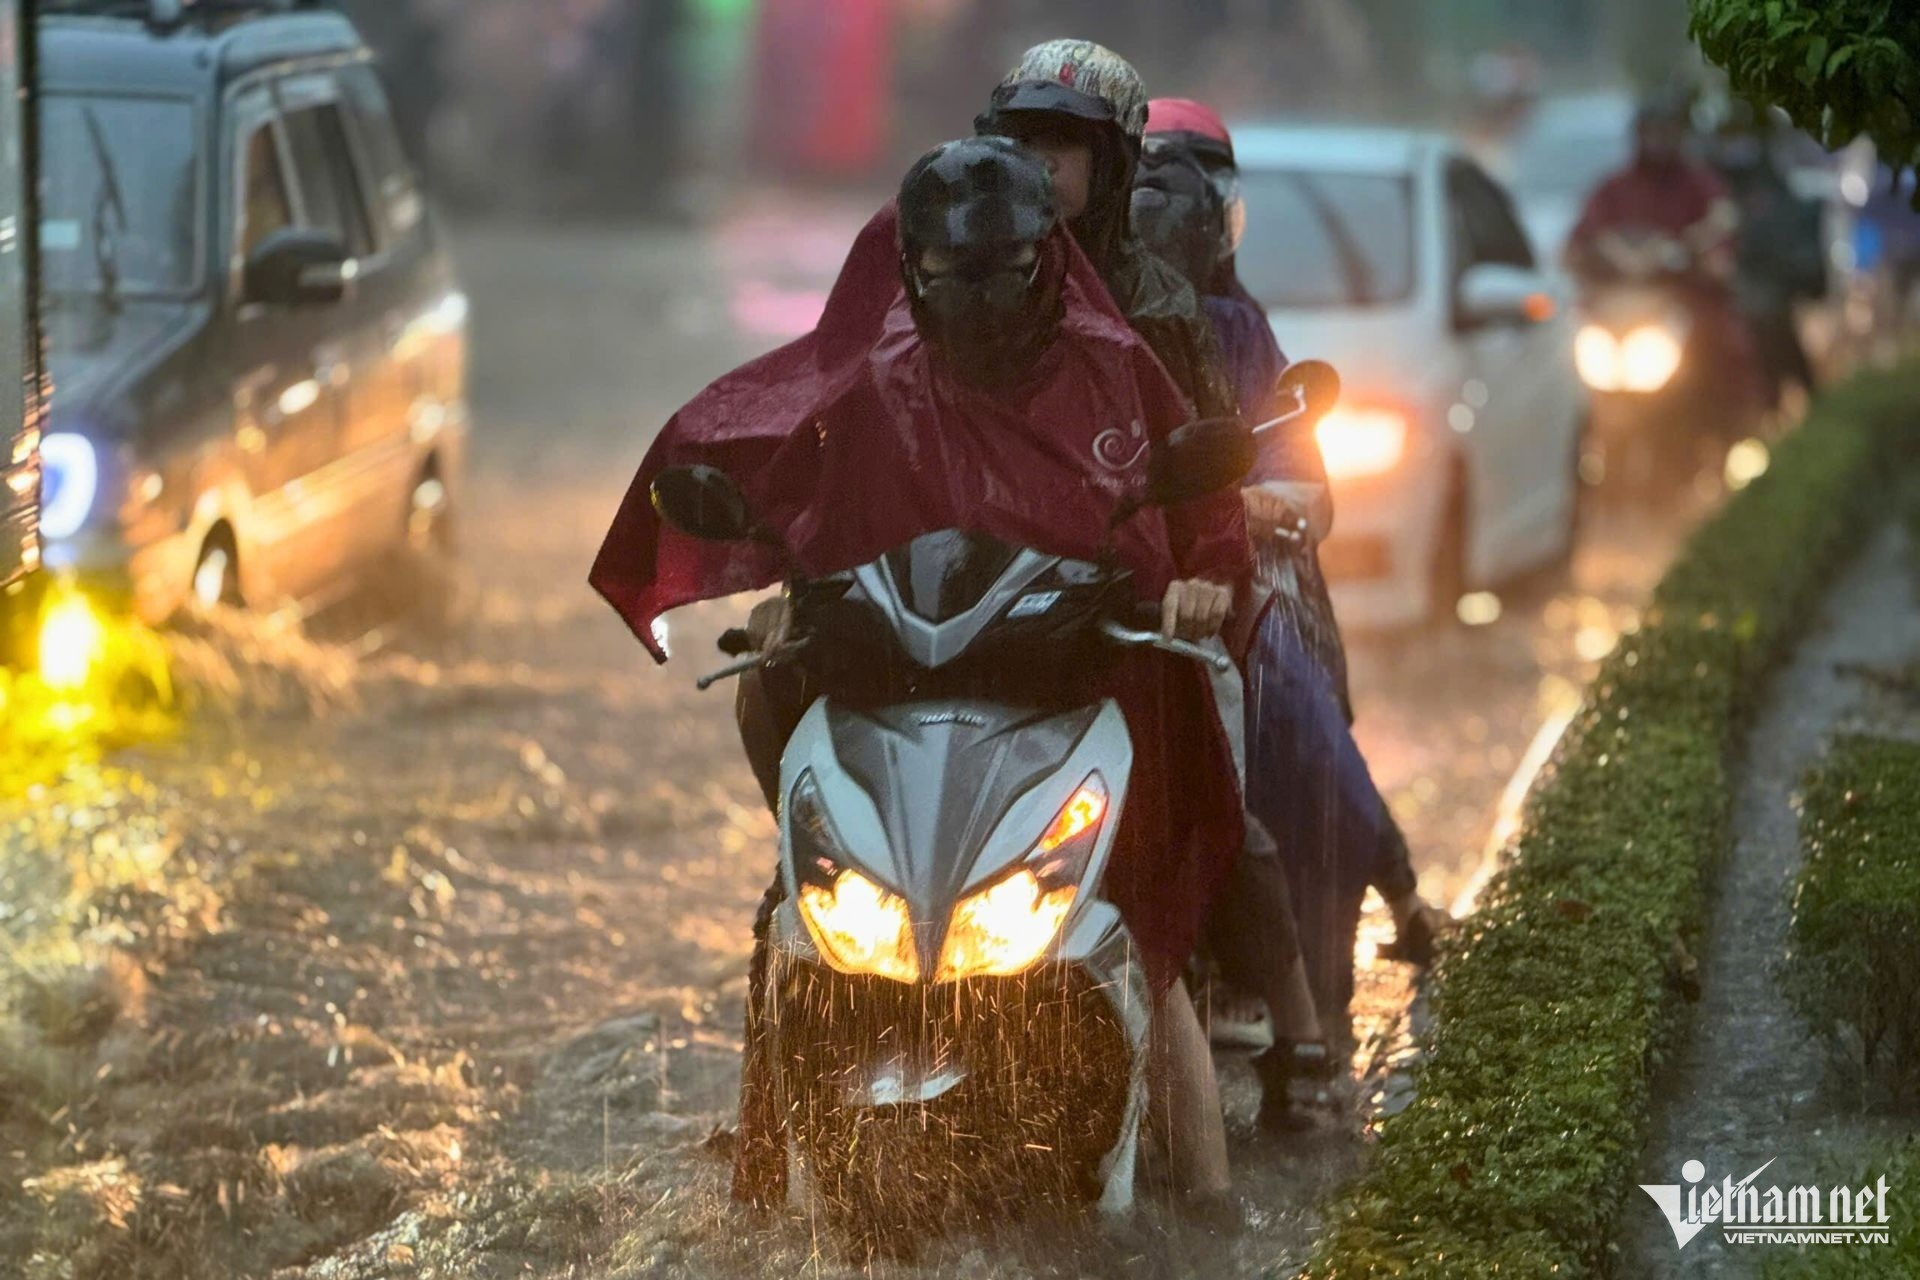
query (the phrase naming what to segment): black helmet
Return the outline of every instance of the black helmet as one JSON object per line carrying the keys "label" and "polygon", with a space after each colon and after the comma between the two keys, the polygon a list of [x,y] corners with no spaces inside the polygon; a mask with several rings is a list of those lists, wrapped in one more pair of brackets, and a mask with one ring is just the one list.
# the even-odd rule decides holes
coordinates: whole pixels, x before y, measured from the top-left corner
{"label": "black helmet", "polygon": [[964,252],[1018,244],[1038,244],[1054,229],[1056,218],[1051,182],[1044,165],[1005,137],[982,137],[946,143],[923,156],[908,172],[899,195],[899,224],[902,247],[910,252],[931,247]]}
{"label": "black helmet", "polygon": [[920,334],[960,378],[982,385],[1006,385],[1025,376],[1054,339],[1061,314],[1061,265],[1056,254],[1050,262],[1043,245],[1057,225],[1051,181],[1043,163],[1006,138],[988,137],[949,142],[922,157],[905,176],[898,201],[902,276]]}

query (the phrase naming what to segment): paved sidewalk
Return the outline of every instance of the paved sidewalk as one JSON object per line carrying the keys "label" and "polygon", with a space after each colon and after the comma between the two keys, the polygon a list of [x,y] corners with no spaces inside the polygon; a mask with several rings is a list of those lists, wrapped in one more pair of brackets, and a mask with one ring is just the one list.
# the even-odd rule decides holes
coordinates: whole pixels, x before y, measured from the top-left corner
{"label": "paved sidewalk", "polygon": [[[1860,712],[1869,694],[1849,669],[1900,666],[1920,655],[1920,603],[1916,603],[1908,541],[1903,528],[1884,530],[1835,585],[1818,621],[1787,666],[1776,674],[1737,773],[1732,845],[1700,959],[1704,991],[1677,1055],[1655,1079],[1655,1124],[1638,1180],[1650,1185],[1682,1184],[1682,1166],[1694,1159],[1705,1164],[1703,1187],[1741,1178],[1774,1159],[1756,1185],[1818,1184],[1830,1180],[1829,1159],[1856,1160],[1874,1124],[1826,1094],[1823,1051],[1790,1011],[1776,979],[1786,949],[1793,881],[1801,862],[1796,793],[1838,729]],[[1617,1274],[1641,1279],[1728,1280],[1756,1275],[1774,1247],[1727,1244],[1718,1229],[1707,1229],[1681,1248],[1652,1200],[1636,1188],[1628,1191]]]}

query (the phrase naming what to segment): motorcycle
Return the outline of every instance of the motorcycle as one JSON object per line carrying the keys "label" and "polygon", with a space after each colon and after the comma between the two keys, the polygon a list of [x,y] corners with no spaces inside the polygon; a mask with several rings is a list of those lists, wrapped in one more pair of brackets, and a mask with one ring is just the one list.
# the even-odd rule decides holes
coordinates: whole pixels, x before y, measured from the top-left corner
{"label": "motorcycle", "polygon": [[[856,1235],[898,1244],[961,1208],[1000,1210],[1048,1197],[1121,1213],[1131,1207],[1145,1099],[1150,996],[1125,924],[1099,890],[1128,795],[1134,748],[1119,707],[1093,689],[1123,651],[1148,646],[1227,671],[1224,649],[1167,639],[1145,621],[1125,569],[1018,548],[978,534],[949,530],[928,534],[848,572],[789,582],[794,638],[774,653],[750,653],[745,632],[727,632],[720,647],[740,660],[700,681],[702,689],[768,661],[796,664],[818,695],[785,745],[780,772],[778,901],[768,931],[764,978],[754,983],[746,1071],[766,1084],[776,1116],[830,1221]],[[1237,424],[1200,422],[1176,431],[1150,456],[1147,485],[1116,514],[1114,527],[1146,505],[1172,506],[1238,483],[1254,461],[1251,435]],[[667,470],[653,484],[654,507],[677,530],[709,541],[779,540],[756,523],[731,479],[709,467]],[[784,1195],[785,1155],[770,1176]]]}
{"label": "motorcycle", "polygon": [[1726,368],[1724,354],[1712,350],[1693,295],[1705,267],[1694,251],[1682,240],[1655,232],[1615,233],[1612,253],[1594,252],[1581,272],[1583,321],[1575,339],[1576,368],[1593,395],[1589,463],[1615,492],[1632,497],[1654,497],[1686,484],[1730,442],[1748,433],[1751,425],[1741,395],[1728,395],[1729,379],[1748,376],[1746,370]]}

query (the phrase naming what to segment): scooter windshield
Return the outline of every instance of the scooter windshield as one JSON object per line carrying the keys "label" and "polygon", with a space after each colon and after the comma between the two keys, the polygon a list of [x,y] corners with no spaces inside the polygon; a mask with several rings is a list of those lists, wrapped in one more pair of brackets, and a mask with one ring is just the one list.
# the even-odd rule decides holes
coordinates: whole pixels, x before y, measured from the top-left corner
{"label": "scooter windshield", "polygon": [[921,619],[936,624],[948,623],[976,607],[1000,581],[1016,559],[1019,550],[989,536],[946,529],[922,536],[882,557],[904,606]]}

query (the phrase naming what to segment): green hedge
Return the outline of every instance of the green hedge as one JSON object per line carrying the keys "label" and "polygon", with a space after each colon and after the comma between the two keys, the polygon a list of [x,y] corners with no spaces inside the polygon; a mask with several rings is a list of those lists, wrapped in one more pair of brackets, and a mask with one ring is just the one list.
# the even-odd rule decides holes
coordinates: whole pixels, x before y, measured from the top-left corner
{"label": "green hedge", "polygon": [[1817,1033],[1846,1040],[1864,1075],[1881,1074],[1898,1097],[1920,1092],[1920,862],[1920,744],[1864,738],[1843,739],[1808,784],[1802,826],[1806,857],[1796,891],[1786,986],[1796,1008]]}
{"label": "green hedge", "polygon": [[1835,1179],[1863,1187],[1884,1176],[1888,1179],[1888,1201],[1891,1207],[1890,1238],[1886,1245],[1868,1244],[1806,1246],[1770,1257],[1762,1271],[1765,1280],[1886,1280],[1890,1277],[1920,1277],[1920,1149],[1910,1143],[1887,1159],[1870,1162],[1852,1177]]}
{"label": "green hedge", "polygon": [[1642,627],[1609,658],[1530,801],[1527,821],[1508,863],[1436,975],[1431,1029],[1412,1107],[1385,1122],[1370,1166],[1333,1204],[1326,1232],[1305,1274],[1316,1280],[1386,1277],[1581,1276],[1599,1272],[1643,1142],[1650,1076],[1674,1023],[1682,957],[1701,920],[1704,889],[1727,840],[1727,760],[1767,670],[1784,652],[1838,562],[1876,517],[1879,478],[1889,473],[1899,429],[1920,413],[1920,369],[1865,377],[1823,399],[1809,421],[1776,449],[1772,467],[1695,535],[1656,592]]}

